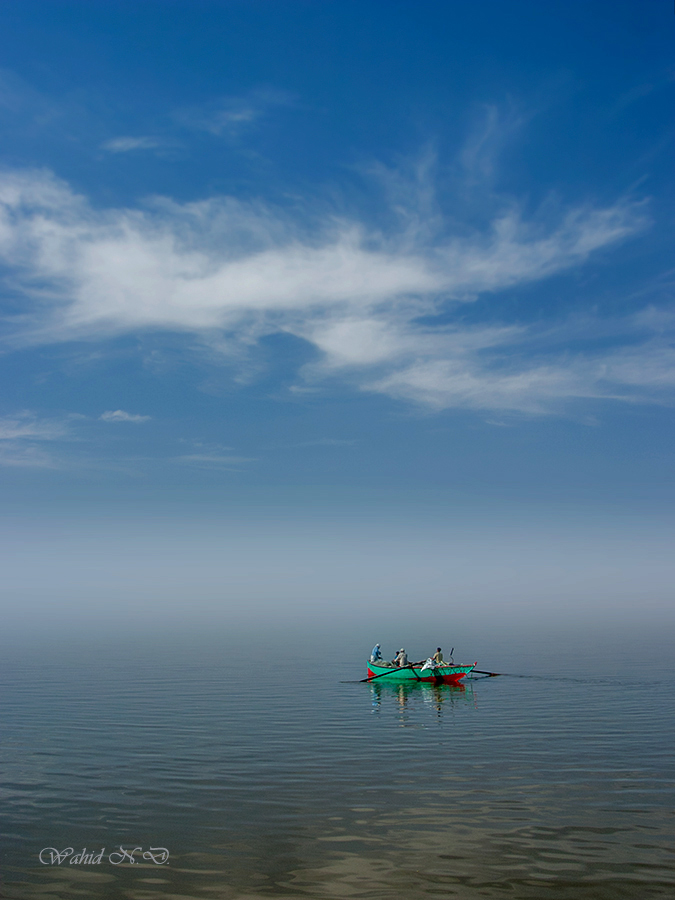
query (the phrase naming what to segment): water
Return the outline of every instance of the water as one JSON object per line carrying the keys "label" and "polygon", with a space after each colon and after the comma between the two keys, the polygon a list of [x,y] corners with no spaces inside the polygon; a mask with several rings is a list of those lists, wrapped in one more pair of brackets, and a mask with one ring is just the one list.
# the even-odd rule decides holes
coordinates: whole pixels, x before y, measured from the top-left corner
{"label": "water", "polygon": [[[340,683],[364,675],[360,654],[346,661],[338,652],[299,664],[296,653],[251,665],[244,648],[197,642],[179,649],[168,640],[90,649],[5,653],[1,669],[1,786],[2,896],[10,898],[261,898],[265,897],[368,898],[502,898],[568,900],[674,897],[675,778],[673,768],[675,678],[667,656],[623,665],[610,654],[553,659],[543,647],[538,658],[513,651],[509,676],[468,681],[465,687]],[[45,848],[106,851],[99,865],[41,865],[37,854]],[[109,854],[139,847],[133,864],[112,865]],[[169,849],[168,865],[141,859],[149,847]]]}

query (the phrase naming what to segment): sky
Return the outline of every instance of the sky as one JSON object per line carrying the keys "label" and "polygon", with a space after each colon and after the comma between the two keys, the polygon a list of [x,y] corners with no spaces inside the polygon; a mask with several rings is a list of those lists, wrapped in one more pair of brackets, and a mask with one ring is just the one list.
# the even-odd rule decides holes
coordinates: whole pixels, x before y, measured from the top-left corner
{"label": "sky", "polygon": [[0,5],[0,469],[3,600],[9,620],[24,622],[95,618],[119,607],[181,617],[307,615],[309,609],[404,614],[413,598],[432,610],[479,608],[492,616],[559,614],[561,609],[672,611],[673,463],[675,372],[673,109],[673,8],[667,0],[444,3],[173,0],[118,2],[10,0]]}

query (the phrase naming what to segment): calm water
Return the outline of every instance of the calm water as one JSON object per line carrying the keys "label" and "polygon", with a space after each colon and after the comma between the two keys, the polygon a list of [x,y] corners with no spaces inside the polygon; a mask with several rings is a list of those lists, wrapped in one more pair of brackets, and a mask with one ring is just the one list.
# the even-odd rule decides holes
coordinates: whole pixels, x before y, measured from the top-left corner
{"label": "calm water", "polygon": [[[7,653],[1,665],[1,770],[2,896],[13,898],[160,898],[351,897],[546,898],[553,900],[612,900],[675,896],[675,775],[673,770],[675,678],[666,656],[628,667],[590,653],[565,661],[514,655],[509,664],[514,676],[469,681],[464,688],[341,683],[364,675],[361,653],[350,662],[333,652],[320,669],[291,655],[270,673],[269,661],[251,664],[243,651],[195,645],[180,650],[160,642],[110,651]],[[106,851],[100,865],[41,865],[37,854],[44,848]],[[168,848],[169,864],[159,866],[136,852],[134,864],[112,865],[107,856],[120,848]]]}

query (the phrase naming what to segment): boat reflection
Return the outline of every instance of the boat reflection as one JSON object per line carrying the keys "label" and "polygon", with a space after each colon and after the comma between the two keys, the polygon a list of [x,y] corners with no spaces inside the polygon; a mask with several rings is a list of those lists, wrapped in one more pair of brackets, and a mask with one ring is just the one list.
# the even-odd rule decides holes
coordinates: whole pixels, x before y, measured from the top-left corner
{"label": "boat reflection", "polygon": [[409,682],[384,684],[377,682],[369,683],[372,699],[373,712],[377,713],[392,706],[402,715],[409,710],[420,705],[434,709],[439,719],[443,712],[450,709],[459,703],[470,703],[476,706],[476,700],[472,685],[458,684],[459,685],[436,684],[425,682]]}

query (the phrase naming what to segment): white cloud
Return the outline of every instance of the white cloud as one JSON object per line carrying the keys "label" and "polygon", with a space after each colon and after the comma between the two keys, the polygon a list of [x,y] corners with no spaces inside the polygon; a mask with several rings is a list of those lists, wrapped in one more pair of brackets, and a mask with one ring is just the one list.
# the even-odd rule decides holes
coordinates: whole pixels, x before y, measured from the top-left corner
{"label": "white cloud", "polygon": [[40,447],[30,445],[26,446],[19,443],[10,442],[6,445],[0,443],[0,466],[15,468],[40,468],[51,469],[58,468],[58,464],[53,456]]}
{"label": "white cloud", "polygon": [[0,417],[0,466],[40,468],[56,468],[57,463],[53,456],[41,446],[43,442],[57,441],[68,437],[68,430],[65,423],[51,419],[41,419],[29,411],[24,411],[11,415]]}
{"label": "white cloud", "polygon": [[[669,383],[670,352],[665,348],[659,362],[646,365],[639,348],[626,355],[536,359],[522,347],[537,337],[530,329],[520,326],[433,326],[421,318],[446,313],[477,298],[552,276],[586,262],[593,254],[617,244],[646,226],[647,218],[642,203],[620,201],[608,207],[580,206],[563,211],[555,221],[525,220],[514,203],[501,210],[484,230],[451,231],[438,215],[421,224],[418,208],[395,234],[367,227],[356,218],[314,215],[309,225],[259,203],[243,203],[227,197],[183,205],[159,198],[145,208],[97,211],[49,173],[22,172],[0,176],[0,258],[14,270],[14,283],[33,304],[17,323],[16,341],[46,343],[77,339],[98,340],[148,329],[196,334],[207,344],[236,358],[267,334],[290,333],[314,345],[318,359],[302,373],[308,381],[330,376],[352,379],[361,388],[439,408],[453,406],[543,412],[568,398],[602,396],[636,400]],[[116,410],[113,421],[141,421]],[[396,221],[406,220],[399,208]]]}
{"label": "white cloud", "polygon": [[141,423],[149,420],[151,417],[147,415],[131,414],[120,409],[113,411],[106,411],[99,417],[102,421],[114,423],[125,422]]}
{"label": "white cloud", "polygon": [[518,133],[532,116],[534,111],[521,109],[512,103],[504,108],[493,104],[487,104],[482,108],[466,141],[460,155],[461,164],[470,184],[484,183],[493,177],[501,153],[506,144]]}
{"label": "white cloud", "polygon": [[231,467],[255,461],[252,457],[230,456],[215,453],[194,453],[175,457],[175,461],[181,463],[195,465],[201,467]]}
{"label": "white cloud", "polygon": [[23,411],[13,415],[0,417],[0,441],[30,440],[43,441],[57,440],[66,436],[67,432],[66,426],[63,422],[47,419],[40,419],[29,411]]}
{"label": "white cloud", "polygon": [[553,367],[543,367],[512,373],[477,371],[463,360],[432,360],[414,364],[368,385],[368,389],[442,409],[451,407],[541,413],[547,410],[555,399],[588,395],[588,391],[575,373]]}
{"label": "white cloud", "polygon": [[293,448],[310,447],[344,447],[353,446],[358,442],[354,439],[319,438],[318,439],[303,441],[288,445]]}
{"label": "white cloud", "polygon": [[292,102],[292,96],[284,91],[268,89],[258,89],[241,96],[222,97],[201,106],[187,107],[176,111],[173,118],[186,129],[207,132],[217,137],[234,138],[251,127],[255,123],[267,115],[276,107],[289,106]]}
{"label": "white cloud", "polygon": [[102,143],[101,148],[112,153],[125,153],[140,150],[151,150],[163,147],[167,144],[160,139],[149,136],[139,136],[135,137],[127,136],[117,137]]}

